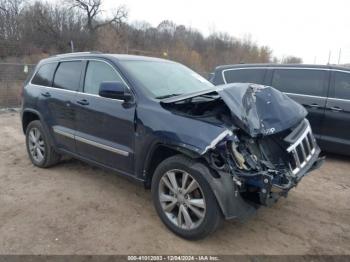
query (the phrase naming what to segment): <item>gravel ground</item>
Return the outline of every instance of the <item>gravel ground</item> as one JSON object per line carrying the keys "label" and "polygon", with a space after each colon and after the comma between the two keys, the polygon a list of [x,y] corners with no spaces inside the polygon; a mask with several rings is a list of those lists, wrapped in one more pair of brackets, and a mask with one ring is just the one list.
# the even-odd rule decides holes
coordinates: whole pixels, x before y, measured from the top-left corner
{"label": "gravel ground", "polygon": [[152,204],[150,192],[113,173],[96,168],[75,160],[69,160],[49,169],[40,169],[33,166],[26,155],[24,137],[21,131],[18,113],[1,113],[0,119],[0,254],[180,254],[350,254],[350,158],[330,155],[323,167],[304,178],[297,188],[292,190],[287,199],[282,199],[271,208],[261,208],[253,218],[246,222],[227,221],[216,233],[201,241],[191,242],[179,238],[167,230],[158,218]]}

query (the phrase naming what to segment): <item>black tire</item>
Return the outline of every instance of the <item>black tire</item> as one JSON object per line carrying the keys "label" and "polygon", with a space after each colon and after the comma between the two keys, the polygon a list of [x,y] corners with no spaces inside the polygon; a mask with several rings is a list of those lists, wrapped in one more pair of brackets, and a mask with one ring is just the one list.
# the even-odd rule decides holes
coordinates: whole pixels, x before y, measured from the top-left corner
{"label": "black tire", "polygon": [[[152,196],[156,211],[165,225],[174,233],[183,238],[191,240],[195,240],[203,238],[215,231],[222,222],[222,216],[221,211],[217,203],[216,198],[209,184],[202,174],[192,168],[193,164],[199,165],[203,165],[203,164],[182,155],[177,155],[167,159],[160,163],[156,169],[152,179]],[[161,178],[166,175],[168,171],[171,172],[174,170],[182,170],[189,174],[199,185],[201,190],[201,194],[204,198],[206,207],[204,212],[205,214],[201,221],[202,221],[196,228],[190,229],[185,229],[181,228],[173,222],[171,221],[169,217],[163,209],[160,198]]]}
{"label": "black tire", "polygon": [[[43,128],[42,124],[39,120],[35,120],[35,121],[30,122],[26,130],[26,144],[27,152],[32,163],[36,166],[42,168],[47,168],[52,166],[56,164],[60,161],[60,156],[54,149],[49,140],[44,128]],[[40,133],[42,138],[44,151],[43,157],[40,161],[36,159],[35,158],[32,154],[30,150],[30,138],[29,138],[31,130],[33,130],[34,129],[39,130]]]}

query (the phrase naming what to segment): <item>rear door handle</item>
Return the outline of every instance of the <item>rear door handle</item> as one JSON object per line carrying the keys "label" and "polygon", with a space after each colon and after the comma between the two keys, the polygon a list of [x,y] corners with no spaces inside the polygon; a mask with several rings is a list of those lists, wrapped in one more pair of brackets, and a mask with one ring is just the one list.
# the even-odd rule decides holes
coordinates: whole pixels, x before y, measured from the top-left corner
{"label": "rear door handle", "polygon": [[309,107],[316,108],[320,108],[320,106],[318,104],[314,103],[307,105]]}
{"label": "rear door handle", "polygon": [[78,100],[77,103],[84,106],[89,105],[89,102],[85,99],[81,99],[83,100]]}
{"label": "rear door handle", "polygon": [[344,110],[338,107],[330,107],[330,110],[338,112],[341,111],[342,111]]}
{"label": "rear door handle", "polygon": [[45,97],[51,97],[51,94],[48,92],[42,92],[41,95]]}

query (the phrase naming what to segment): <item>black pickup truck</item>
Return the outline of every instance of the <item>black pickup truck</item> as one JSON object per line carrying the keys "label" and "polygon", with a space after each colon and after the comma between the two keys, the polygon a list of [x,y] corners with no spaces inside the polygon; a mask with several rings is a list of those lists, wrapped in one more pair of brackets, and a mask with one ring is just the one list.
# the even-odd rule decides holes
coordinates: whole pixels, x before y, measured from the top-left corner
{"label": "black pickup truck", "polygon": [[296,101],[303,105],[308,111],[308,119],[312,127],[314,133],[322,150],[335,153],[350,155],[350,68],[332,66],[312,65],[303,64],[299,65],[259,64],[239,64],[235,65],[227,65],[217,67],[212,75],[210,80],[213,84],[218,85],[233,83],[256,83],[271,86],[283,92]]}

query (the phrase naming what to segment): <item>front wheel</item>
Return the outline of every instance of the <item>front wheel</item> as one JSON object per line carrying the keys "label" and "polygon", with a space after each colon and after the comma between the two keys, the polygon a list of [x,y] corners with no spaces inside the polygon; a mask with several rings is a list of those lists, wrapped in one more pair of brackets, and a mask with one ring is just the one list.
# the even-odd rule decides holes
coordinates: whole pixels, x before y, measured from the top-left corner
{"label": "front wheel", "polygon": [[198,239],[203,238],[215,230],[221,222],[221,213],[211,188],[206,180],[201,173],[191,167],[196,162],[181,155],[176,155],[165,160],[157,167],[152,180],[152,195],[154,204],[157,212],[163,222],[171,231],[180,236],[187,239]]}

